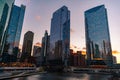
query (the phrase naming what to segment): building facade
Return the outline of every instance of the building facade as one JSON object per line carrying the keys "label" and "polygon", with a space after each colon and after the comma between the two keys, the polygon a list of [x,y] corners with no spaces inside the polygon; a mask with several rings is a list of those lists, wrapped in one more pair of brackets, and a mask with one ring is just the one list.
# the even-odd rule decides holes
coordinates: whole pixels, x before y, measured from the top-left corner
{"label": "building facade", "polygon": [[75,53],[74,54],[72,49],[70,52],[70,56],[69,61],[70,59],[69,63],[70,61],[70,66],[82,67],[86,67],[86,62],[85,55],[82,54],[82,51],[78,51]]}
{"label": "building facade", "polygon": [[41,55],[40,57],[41,53],[41,47],[36,45],[35,45],[33,49],[33,57],[34,57],[36,62],[36,66],[40,66],[41,62]]}
{"label": "building facade", "polygon": [[53,13],[53,16],[51,20],[51,24],[50,39],[50,51],[49,55],[50,53],[49,58],[51,60],[62,60],[66,66],[68,61],[67,59],[70,52],[69,50],[70,44],[70,12],[66,6],[64,6],[62,7]]}
{"label": "building facade", "polygon": [[14,55],[13,50],[16,46],[18,49],[19,45],[19,44],[21,33],[23,23],[25,10],[25,6],[23,5],[20,6],[22,7],[19,7],[15,5],[12,7],[12,11],[10,17],[9,23],[7,29],[7,35],[6,42],[4,48],[5,46],[4,51],[7,52],[9,54]]}
{"label": "building facade", "polygon": [[34,46],[33,51],[33,57],[40,56],[41,51],[41,47],[39,46]]}
{"label": "building facade", "polygon": [[117,60],[116,56],[112,56],[113,60],[113,64],[117,64]]}
{"label": "building facade", "polygon": [[14,0],[0,0],[0,53],[2,56],[4,44],[5,42],[4,37],[5,39],[5,32],[8,25],[10,15],[12,6],[13,6],[14,2]]}
{"label": "building facade", "polygon": [[31,57],[32,46],[33,44],[34,33],[31,31],[29,31],[25,33],[23,43],[22,52],[21,61],[23,61],[29,57]]}
{"label": "building facade", "polygon": [[42,37],[42,43],[41,54],[40,55],[41,59],[40,59],[42,64],[40,65],[45,65],[47,61],[48,57],[48,53],[50,48],[50,35],[49,37],[48,33],[46,29],[43,39]]}
{"label": "building facade", "polygon": [[88,64],[92,63],[90,62],[92,61],[96,61],[94,62],[101,60],[102,60],[109,66],[111,66],[113,61],[112,60],[112,54],[111,45],[110,38],[109,29],[107,15],[107,11],[104,5],[100,5],[100,6],[95,7],[86,11],[85,12],[85,25],[86,41],[87,57]]}

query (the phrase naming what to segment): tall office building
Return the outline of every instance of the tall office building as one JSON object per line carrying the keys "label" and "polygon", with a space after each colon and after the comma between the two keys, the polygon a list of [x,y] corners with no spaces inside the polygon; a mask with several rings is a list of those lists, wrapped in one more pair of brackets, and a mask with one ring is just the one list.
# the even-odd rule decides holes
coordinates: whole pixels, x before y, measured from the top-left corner
{"label": "tall office building", "polygon": [[23,60],[31,56],[32,47],[33,43],[34,33],[31,31],[29,31],[25,33],[24,38],[22,50],[22,54],[21,58],[22,60],[20,61],[25,61]]}
{"label": "tall office building", "polygon": [[21,5],[20,10],[20,14],[19,12],[20,16],[19,14],[19,20],[16,34],[14,47],[19,47],[19,45],[21,34],[23,23],[24,19],[25,11],[26,6],[25,5]]}
{"label": "tall office building", "polygon": [[41,57],[41,62],[42,64],[40,65],[45,65],[48,58],[48,54],[50,46],[50,35],[49,37],[48,33],[46,29],[43,39],[42,37],[42,45],[40,57]]}
{"label": "tall office building", "polygon": [[14,4],[14,0],[0,0],[0,56],[3,50],[4,43],[5,43],[3,39],[4,39],[4,34],[8,25],[8,23],[11,11],[12,5]]}
{"label": "tall office building", "polygon": [[90,9],[86,11],[85,12],[85,25],[86,41],[87,57],[88,64],[89,63],[91,63],[91,61],[96,63],[100,60],[105,62],[105,64],[108,64],[106,65],[111,66],[113,61],[112,60],[112,54],[111,45],[110,38],[109,29],[107,15],[107,11],[104,5],[99,5],[101,6],[98,6],[94,8]]}
{"label": "tall office building", "polygon": [[69,52],[70,40],[70,12],[66,6],[64,6],[62,7],[53,13],[53,16],[51,20],[51,24],[50,39],[50,51],[49,55],[50,53],[49,58],[51,60],[62,60],[65,65],[67,65],[68,59],[67,60],[70,50]]}
{"label": "tall office building", "polygon": [[7,29],[7,34],[5,46],[4,51],[8,53],[9,54],[13,55],[14,53],[13,54],[13,50],[15,47],[19,47],[19,44],[21,33],[23,23],[25,10],[25,6],[23,5],[20,6],[22,7],[19,7],[15,5],[12,7],[12,11],[10,17],[9,23]]}

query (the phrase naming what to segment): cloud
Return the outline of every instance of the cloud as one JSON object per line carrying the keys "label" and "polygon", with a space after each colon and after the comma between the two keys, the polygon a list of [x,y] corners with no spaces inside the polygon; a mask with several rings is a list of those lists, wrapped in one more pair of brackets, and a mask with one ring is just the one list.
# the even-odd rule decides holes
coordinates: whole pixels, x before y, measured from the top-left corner
{"label": "cloud", "polygon": [[71,28],[70,31],[72,33],[76,32]]}
{"label": "cloud", "polygon": [[42,45],[42,44],[38,42],[34,45],[37,46],[41,47]]}
{"label": "cloud", "polygon": [[40,21],[41,18],[38,14],[36,17],[35,15],[35,19],[38,21]]}
{"label": "cloud", "polygon": [[85,55],[86,55],[86,51],[82,51],[82,54]]}
{"label": "cloud", "polygon": [[114,50],[113,49],[112,54],[120,54],[120,52],[116,50]]}

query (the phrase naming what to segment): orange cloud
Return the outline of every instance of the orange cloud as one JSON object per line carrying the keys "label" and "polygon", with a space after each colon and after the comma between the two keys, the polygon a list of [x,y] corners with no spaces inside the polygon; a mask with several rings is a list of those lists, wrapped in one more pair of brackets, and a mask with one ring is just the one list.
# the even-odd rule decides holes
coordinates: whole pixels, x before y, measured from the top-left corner
{"label": "orange cloud", "polygon": [[42,44],[38,42],[34,45],[37,46],[41,47],[42,45]]}
{"label": "orange cloud", "polygon": [[82,54],[85,55],[86,55],[86,51],[82,51]]}
{"label": "orange cloud", "polygon": [[120,52],[116,50],[114,50],[113,49],[112,54],[120,54]]}
{"label": "orange cloud", "polygon": [[35,15],[35,19],[39,21],[41,18],[38,14],[36,17]]}

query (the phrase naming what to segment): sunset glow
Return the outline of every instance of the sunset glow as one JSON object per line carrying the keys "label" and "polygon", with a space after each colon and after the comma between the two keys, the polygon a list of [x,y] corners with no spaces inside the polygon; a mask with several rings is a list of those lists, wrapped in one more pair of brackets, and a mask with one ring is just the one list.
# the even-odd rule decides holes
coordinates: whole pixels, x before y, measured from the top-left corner
{"label": "sunset glow", "polygon": [[17,5],[24,4],[27,6],[26,9],[26,13],[24,21],[22,33],[21,40],[20,44],[23,44],[23,36],[28,30],[32,30],[35,34],[34,41],[34,43],[35,45],[38,41],[40,44],[45,30],[48,30],[49,35],[50,34],[50,30],[51,20],[53,12],[62,6],[65,5],[68,7],[71,12],[71,46],[70,46],[75,52],[77,51],[84,50],[82,49],[86,46],[85,43],[85,30],[84,15],[84,11],[85,11],[91,8],[99,5],[104,4],[107,10],[108,14],[108,19],[110,34],[111,43],[112,45],[113,55],[117,57],[117,62],[120,63],[120,46],[119,48],[120,42],[119,44],[120,39],[119,34],[118,36],[120,29],[120,15],[119,17],[120,12],[119,7],[120,7],[119,2],[120,4],[120,0],[115,0],[117,1],[112,0],[106,1],[108,0],[75,0],[77,1],[71,0],[49,0],[16,0],[15,4]]}

